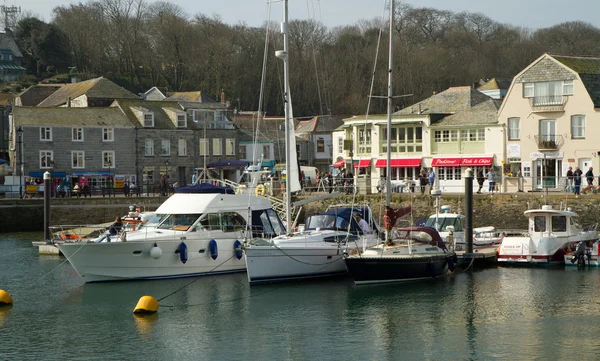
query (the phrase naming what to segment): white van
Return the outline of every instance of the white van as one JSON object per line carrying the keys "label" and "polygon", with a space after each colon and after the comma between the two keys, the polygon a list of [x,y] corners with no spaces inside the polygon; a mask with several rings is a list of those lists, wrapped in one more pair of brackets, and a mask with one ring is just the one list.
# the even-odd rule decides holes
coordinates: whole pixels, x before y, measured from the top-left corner
{"label": "white van", "polygon": [[[318,169],[316,167],[306,166],[300,166],[300,172],[304,172],[305,178],[306,187],[312,187],[316,186],[316,178]],[[286,174],[285,170],[284,170],[280,173],[284,176]]]}
{"label": "white van", "polygon": [[303,170],[305,177],[305,182],[307,187],[312,187],[316,185],[316,179],[318,170],[316,167],[306,166],[301,166],[300,168],[301,173]]}

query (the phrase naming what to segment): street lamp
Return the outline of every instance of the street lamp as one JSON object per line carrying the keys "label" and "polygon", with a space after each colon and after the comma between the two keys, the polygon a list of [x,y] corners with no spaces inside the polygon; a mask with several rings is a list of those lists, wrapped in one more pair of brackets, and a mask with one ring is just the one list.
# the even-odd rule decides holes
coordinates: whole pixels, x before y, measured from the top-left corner
{"label": "street lamp", "polygon": [[17,157],[19,161],[19,185],[20,183],[19,189],[20,197],[22,200],[23,196],[23,175],[24,167],[23,162],[22,145],[23,130],[22,126],[19,126],[16,131],[17,132],[18,140],[18,157]]}
{"label": "street lamp", "polygon": [[[49,169],[50,175],[50,183],[51,187],[50,191],[50,195],[51,197],[54,192],[53,179],[53,174],[55,166],[55,164],[54,160],[50,160],[49,162],[50,170]],[[44,192],[46,192],[49,190],[45,189]],[[58,199],[58,195],[56,195],[57,197]]]}
{"label": "street lamp", "polygon": [[111,167],[112,163],[110,159],[107,160],[108,168],[107,186],[109,193],[109,198],[110,196],[110,190],[112,189],[111,172]]}
{"label": "street lamp", "polygon": [[165,184],[165,188],[166,186],[165,192],[168,196],[169,190],[169,183],[170,179],[169,170],[170,163],[169,159],[166,159],[165,163],[166,169],[165,178],[166,176]]}

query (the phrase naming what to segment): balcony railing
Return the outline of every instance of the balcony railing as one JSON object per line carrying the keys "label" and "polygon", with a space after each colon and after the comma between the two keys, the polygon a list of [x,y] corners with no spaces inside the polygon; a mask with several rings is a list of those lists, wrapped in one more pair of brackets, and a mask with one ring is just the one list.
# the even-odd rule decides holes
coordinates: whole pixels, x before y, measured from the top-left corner
{"label": "balcony railing", "polygon": [[562,135],[549,135],[546,134],[542,135],[535,135],[534,137],[537,144],[539,150],[557,150],[563,145],[564,141]]}
{"label": "balcony railing", "polygon": [[568,99],[568,96],[558,95],[553,95],[551,96],[537,96],[530,98],[530,104],[534,112],[543,112],[564,111],[564,107]]}

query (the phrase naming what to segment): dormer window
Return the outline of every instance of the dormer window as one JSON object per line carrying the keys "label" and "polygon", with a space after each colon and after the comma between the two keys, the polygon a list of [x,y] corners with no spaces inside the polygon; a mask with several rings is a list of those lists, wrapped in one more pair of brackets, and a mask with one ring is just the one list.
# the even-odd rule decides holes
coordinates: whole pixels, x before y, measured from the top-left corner
{"label": "dormer window", "polygon": [[567,80],[563,81],[552,81],[529,83],[523,83],[523,98],[533,98],[533,105],[546,105],[563,104],[563,96],[569,95],[573,95],[574,91],[573,86],[573,80]]}
{"label": "dormer window", "polygon": [[184,113],[177,113],[177,127],[180,128],[186,128],[187,126],[186,114]]}
{"label": "dormer window", "polygon": [[143,126],[146,127],[154,127],[154,114],[152,113],[145,113],[143,114],[144,120]]}

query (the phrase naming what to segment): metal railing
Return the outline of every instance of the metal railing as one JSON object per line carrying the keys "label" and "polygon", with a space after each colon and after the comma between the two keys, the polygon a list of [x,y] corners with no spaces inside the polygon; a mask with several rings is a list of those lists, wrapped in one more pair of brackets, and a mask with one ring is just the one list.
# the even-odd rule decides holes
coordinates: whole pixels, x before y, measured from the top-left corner
{"label": "metal railing", "polygon": [[543,134],[541,135],[533,135],[539,150],[540,149],[558,149],[564,144],[564,140],[562,135],[547,134]]}
{"label": "metal railing", "polygon": [[535,106],[563,105],[566,103],[566,99],[567,98],[562,95],[551,95],[547,96],[534,96],[532,99],[532,105]]}

